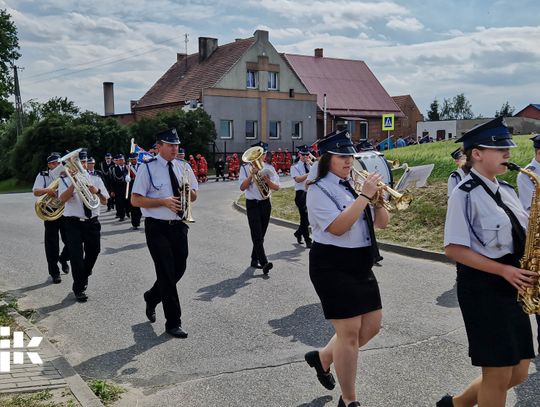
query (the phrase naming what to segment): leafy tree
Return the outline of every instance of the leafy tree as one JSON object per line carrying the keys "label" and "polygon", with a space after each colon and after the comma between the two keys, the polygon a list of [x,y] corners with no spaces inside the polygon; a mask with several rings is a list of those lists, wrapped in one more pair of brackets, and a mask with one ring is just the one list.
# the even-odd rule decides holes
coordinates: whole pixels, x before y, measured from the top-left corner
{"label": "leafy tree", "polygon": [[4,9],[0,11],[0,119],[7,119],[13,112],[13,105],[7,100],[9,95],[13,94],[14,88],[14,83],[12,75],[12,64],[22,55],[18,52],[19,48],[16,25],[11,20],[10,14]]}
{"label": "leafy tree", "polygon": [[440,120],[439,105],[438,100],[434,99],[430,106],[430,110],[427,112],[428,120],[431,121],[436,121]]}
{"label": "leafy tree", "polygon": [[495,117],[512,117],[515,111],[515,107],[514,106],[510,106],[508,101],[506,101],[502,106],[500,110],[495,112]]}
{"label": "leafy tree", "polygon": [[441,108],[440,119],[443,120],[454,119],[454,109],[451,100],[445,98],[443,102],[443,104]]}
{"label": "leafy tree", "polygon": [[453,99],[453,110],[455,119],[471,119],[475,116],[472,111],[472,107],[470,103],[463,93],[456,95]]}

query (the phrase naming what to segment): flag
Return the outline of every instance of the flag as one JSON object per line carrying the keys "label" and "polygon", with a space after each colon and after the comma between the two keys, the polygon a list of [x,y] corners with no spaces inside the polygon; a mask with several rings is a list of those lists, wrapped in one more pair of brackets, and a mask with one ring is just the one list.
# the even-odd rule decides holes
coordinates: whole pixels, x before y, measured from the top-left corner
{"label": "flag", "polygon": [[143,163],[153,158],[153,155],[140,147],[136,144],[135,144],[134,148],[134,152],[138,154],[138,156],[137,160],[139,163]]}

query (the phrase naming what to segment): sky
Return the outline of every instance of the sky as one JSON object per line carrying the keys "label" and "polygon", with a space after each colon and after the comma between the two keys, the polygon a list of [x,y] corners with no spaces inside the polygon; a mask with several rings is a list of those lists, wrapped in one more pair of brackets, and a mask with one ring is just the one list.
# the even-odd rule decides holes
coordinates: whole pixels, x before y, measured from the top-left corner
{"label": "sky", "polygon": [[440,102],[461,93],[471,102],[473,114],[491,118],[507,100],[518,111],[532,103],[540,103],[540,0],[384,0],[380,1],[328,0],[86,0],[0,0],[0,9],[7,9],[17,27],[21,57],[17,62],[22,101],[35,100],[43,103],[53,97],[67,97],[83,110],[104,114],[103,82],[114,82],[115,113],[129,113],[130,100],[138,100],[176,60],[176,53],[186,53],[185,33],[188,35],[187,53],[198,52],[198,37],[216,37],[219,44],[227,44],[237,38],[249,38],[258,29],[268,30],[271,44],[280,52],[313,55],[314,48],[323,48],[325,57],[364,60],[391,96],[410,94],[424,115],[435,98]]}

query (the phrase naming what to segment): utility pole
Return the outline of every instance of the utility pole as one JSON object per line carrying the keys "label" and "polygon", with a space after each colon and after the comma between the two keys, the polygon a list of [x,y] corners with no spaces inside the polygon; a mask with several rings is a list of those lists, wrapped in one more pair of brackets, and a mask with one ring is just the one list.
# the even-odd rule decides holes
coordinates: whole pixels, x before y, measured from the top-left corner
{"label": "utility pole", "polygon": [[23,115],[22,106],[18,76],[17,66],[13,64],[12,66],[14,71],[14,84],[15,104],[16,124],[17,134],[17,138],[22,135],[23,127]]}
{"label": "utility pole", "polygon": [[185,40],[184,39],[185,45],[185,55],[186,53],[185,62],[185,67],[187,73],[188,65],[188,44],[189,38],[188,40],[189,34],[187,33],[184,34]]}

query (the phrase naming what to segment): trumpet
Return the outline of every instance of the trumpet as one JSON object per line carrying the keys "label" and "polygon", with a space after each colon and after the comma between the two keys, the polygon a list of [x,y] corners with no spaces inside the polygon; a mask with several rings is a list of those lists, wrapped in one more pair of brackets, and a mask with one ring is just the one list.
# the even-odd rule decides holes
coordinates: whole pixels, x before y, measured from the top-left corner
{"label": "trumpet", "polygon": [[392,170],[400,168],[401,165],[399,160],[390,160],[386,159],[387,162],[390,166]]}
{"label": "trumpet", "polygon": [[[52,221],[57,219],[61,217],[63,213],[64,209],[64,203],[55,196],[54,197],[47,194],[44,194],[38,198],[35,204],[35,210],[36,214],[41,220],[48,221]],[[58,188],[60,179],[56,178],[48,187],[58,192]]]}
{"label": "trumpet", "polygon": [[82,149],[82,147],[67,154],[63,157],[60,160],[66,171],[65,172],[70,179],[79,197],[85,206],[91,210],[96,209],[100,206],[100,201],[97,195],[90,192],[89,187],[91,186],[90,182],[85,175],[86,171],[83,167],[79,159],[79,153]]}
{"label": "trumpet", "polygon": [[[393,189],[383,182],[379,181],[377,185],[379,189],[385,191],[392,199],[393,203],[392,203],[385,199],[383,194],[377,194],[379,195],[377,199],[371,203],[375,205],[382,205],[388,210],[396,209],[399,210],[403,210],[407,209],[414,198],[412,194],[405,192],[401,193]],[[370,173],[362,168],[360,163],[356,158],[353,162],[352,172],[355,190],[360,192],[364,182]]]}
{"label": "trumpet", "polygon": [[188,166],[187,162],[184,160],[178,160],[183,161],[184,165],[184,171],[182,180],[183,184],[180,188],[180,200],[181,210],[183,213],[182,220],[187,223],[196,223],[192,215],[191,189],[191,184],[190,184],[187,172]]}

